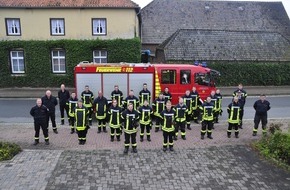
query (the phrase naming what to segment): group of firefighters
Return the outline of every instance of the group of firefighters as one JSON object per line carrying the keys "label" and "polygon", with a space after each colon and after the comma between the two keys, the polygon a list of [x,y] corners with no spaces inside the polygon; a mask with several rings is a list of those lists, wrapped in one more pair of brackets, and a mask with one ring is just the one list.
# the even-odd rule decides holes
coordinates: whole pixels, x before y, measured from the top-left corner
{"label": "group of firefighters", "polygon": [[[109,123],[111,142],[115,140],[120,141],[120,136],[124,131],[125,144],[124,154],[127,154],[131,143],[133,153],[137,153],[137,143],[136,141],[137,129],[140,125],[140,141],[144,142],[144,135],[146,130],[147,141],[151,141],[150,134],[153,124],[153,120],[155,120],[155,133],[161,129],[163,132],[163,152],[168,150],[173,151],[173,140],[177,140],[180,130],[182,139],[186,141],[186,129],[191,130],[190,124],[192,120],[196,123],[201,122],[201,139],[203,140],[206,134],[208,139],[213,139],[212,134],[214,127],[214,123],[218,123],[219,115],[222,115],[222,96],[219,89],[211,92],[210,96],[203,101],[200,97],[195,87],[191,90],[187,90],[183,96],[178,98],[178,105],[172,105],[171,101],[172,97],[167,87],[152,103],[152,107],[149,105],[151,101],[151,93],[147,88],[147,84],[143,83],[143,88],[139,93],[139,98],[136,97],[132,89],[124,100],[122,92],[116,84],[111,94],[112,102],[110,106],[107,98],[104,97],[102,91],[98,91],[98,97],[94,98],[94,94],[90,91],[89,86],[85,86],[85,90],[81,94],[81,100],[78,99],[75,92],[69,93],[64,84],[62,84],[58,94],[61,117],[61,124],[64,125],[64,111],[66,110],[71,128],[71,134],[77,132],[80,146],[86,144],[86,137],[88,130],[92,124],[92,118],[93,112],[98,123],[98,133],[107,132],[105,123]],[[34,117],[35,135],[35,140],[34,145],[39,144],[39,132],[41,127],[43,131],[46,145],[49,144],[48,130],[49,118],[52,122],[53,133],[58,133],[55,120],[55,107],[58,103],[56,97],[52,96],[48,89],[45,96],[36,100],[37,105],[31,109],[30,114]],[[227,137],[230,138],[233,129],[236,138],[239,138],[239,128],[242,129],[242,123],[247,94],[240,83],[238,89],[233,92],[233,101],[227,106],[228,118],[228,124]],[[265,95],[261,95],[259,100],[255,102],[254,107],[256,111],[254,122],[253,136],[256,136],[259,123],[261,120],[263,132],[266,132],[267,116],[267,112],[270,108],[270,103],[265,99]]]}

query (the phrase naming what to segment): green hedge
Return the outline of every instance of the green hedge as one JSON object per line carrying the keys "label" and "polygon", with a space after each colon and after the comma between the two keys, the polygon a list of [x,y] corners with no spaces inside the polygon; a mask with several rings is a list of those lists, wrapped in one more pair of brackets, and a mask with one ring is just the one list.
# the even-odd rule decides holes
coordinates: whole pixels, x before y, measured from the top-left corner
{"label": "green hedge", "polygon": [[221,73],[221,77],[217,81],[218,86],[235,86],[239,83],[249,86],[273,86],[290,85],[290,62],[270,62],[266,63],[258,62],[217,62],[213,63],[208,63],[208,67],[217,70]]}
{"label": "green hedge", "polygon": [[[141,58],[140,49],[141,51],[141,43],[139,38],[132,39],[125,39],[103,40],[98,39],[94,40],[67,40],[45,41],[0,41],[0,87],[49,87],[58,87],[62,82],[71,87],[74,85],[73,72],[74,67],[81,61],[92,61],[92,54],[93,50],[102,49],[106,49],[108,53],[108,62],[112,63],[125,62],[140,62]],[[21,75],[11,75],[11,68],[9,62],[9,52],[19,48],[24,50],[25,74]],[[53,74],[51,66],[51,50],[57,48],[63,48],[66,52],[66,74]]]}
{"label": "green hedge", "polygon": [[0,142],[0,161],[9,160],[11,159],[17,154],[21,151],[21,149],[19,145],[12,143],[4,142]]}

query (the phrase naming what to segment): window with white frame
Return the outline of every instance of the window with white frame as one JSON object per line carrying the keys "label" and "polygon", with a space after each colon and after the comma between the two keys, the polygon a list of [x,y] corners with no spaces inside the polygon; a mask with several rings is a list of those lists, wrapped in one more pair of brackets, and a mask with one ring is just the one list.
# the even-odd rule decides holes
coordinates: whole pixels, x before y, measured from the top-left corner
{"label": "window with white frame", "polygon": [[11,68],[12,73],[15,74],[25,73],[24,58],[24,52],[22,51],[16,51],[12,50],[14,51],[10,51]]}
{"label": "window with white frame", "polygon": [[106,19],[101,19],[97,18],[99,19],[95,18],[97,19],[92,19],[92,23],[93,35],[106,35]]}
{"label": "window with white frame", "polygon": [[65,32],[64,19],[50,19],[50,25],[51,31],[51,35],[65,35]]}
{"label": "window with white frame", "polygon": [[96,63],[107,63],[107,51],[105,50],[96,50],[94,51],[93,52],[93,62]]}
{"label": "window with white frame", "polygon": [[51,51],[52,57],[52,69],[53,73],[64,73],[66,72],[65,55],[65,50],[53,50]]}
{"label": "window with white frame", "polygon": [[20,19],[16,18],[7,18],[6,21],[6,29],[7,35],[21,35]]}

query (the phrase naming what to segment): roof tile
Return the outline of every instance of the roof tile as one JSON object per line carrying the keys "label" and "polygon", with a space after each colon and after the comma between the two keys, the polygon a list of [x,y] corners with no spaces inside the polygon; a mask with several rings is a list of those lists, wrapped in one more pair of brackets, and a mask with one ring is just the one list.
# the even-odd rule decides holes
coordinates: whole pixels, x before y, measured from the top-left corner
{"label": "roof tile", "polygon": [[29,7],[42,8],[57,8],[55,7],[64,8],[139,8],[139,6],[135,3],[130,0],[0,0],[0,7],[10,7],[25,8]]}

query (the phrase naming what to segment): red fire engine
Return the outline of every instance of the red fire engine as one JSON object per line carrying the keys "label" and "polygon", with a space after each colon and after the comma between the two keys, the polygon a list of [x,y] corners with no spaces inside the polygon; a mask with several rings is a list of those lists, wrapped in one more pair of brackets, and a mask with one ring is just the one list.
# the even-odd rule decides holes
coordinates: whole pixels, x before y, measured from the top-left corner
{"label": "red fire engine", "polygon": [[150,90],[152,94],[152,100],[159,96],[159,93],[164,91],[164,88],[168,87],[169,91],[172,95],[172,101],[175,105],[178,101],[178,97],[184,95],[186,90],[191,90],[194,85],[196,87],[198,92],[203,100],[210,95],[210,91],[215,90],[215,76],[220,74],[216,71],[199,65],[181,64],[159,64],[127,63],[101,64],[82,62],[76,66],[74,71],[75,77],[75,84],[77,96],[79,96],[84,89],[85,85],[89,85],[90,89],[96,96],[98,91],[101,90],[106,98],[110,100],[111,98],[111,93],[114,89],[114,85],[119,85],[119,89],[123,92],[125,98],[131,89],[135,92],[135,96],[138,96],[143,87],[143,83],[147,83],[148,90]]}

